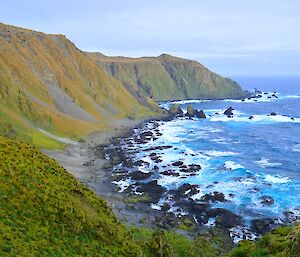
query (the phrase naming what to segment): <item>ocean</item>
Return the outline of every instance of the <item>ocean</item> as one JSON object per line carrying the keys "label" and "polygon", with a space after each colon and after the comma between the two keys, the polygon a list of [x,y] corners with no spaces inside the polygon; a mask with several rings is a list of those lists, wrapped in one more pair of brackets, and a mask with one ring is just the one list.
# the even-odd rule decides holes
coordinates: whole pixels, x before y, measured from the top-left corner
{"label": "ocean", "polygon": [[[210,209],[220,208],[228,210],[242,218],[243,223],[230,228],[237,241],[242,238],[246,231],[252,231],[246,238],[253,239],[258,233],[253,231],[253,220],[261,219],[272,219],[273,224],[279,224],[288,223],[299,219],[300,207],[300,78],[234,78],[239,83],[246,89],[256,88],[262,91],[261,98],[242,101],[238,100],[198,100],[176,101],[185,112],[188,105],[192,105],[196,109],[205,111],[206,119],[179,117],[169,121],[158,121],[155,129],[160,132],[156,139],[143,142],[127,144],[130,140],[134,140],[134,135],[123,142],[123,146],[132,159],[145,161],[146,165],[137,166],[140,172],[146,173],[153,172],[152,176],[144,181],[145,183],[155,179],[166,191],[157,203],[152,203],[152,208],[160,210],[166,202],[170,205],[169,212],[173,212],[177,215],[185,215],[187,211],[176,205],[176,198],[169,195],[185,184],[194,185],[197,190],[190,190],[185,192],[187,198],[197,203],[209,202]],[[136,181],[128,176],[116,182],[121,192],[130,187],[134,190]],[[182,161],[184,166],[200,165],[201,169],[197,170],[191,175],[187,175],[185,170],[173,165],[176,161]],[[201,222],[205,225],[212,226],[216,223],[215,218],[212,216]],[[136,134],[153,129],[153,124],[145,124],[142,130],[136,129]],[[222,113],[228,108],[232,106],[234,115],[231,119]],[[208,195],[212,196],[216,193],[222,193],[221,199],[215,199],[207,198]],[[161,106],[168,109],[174,102],[160,102]],[[161,161],[150,157],[154,155],[160,155]],[[194,216],[196,222],[200,222],[196,212]],[[166,174],[166,169],[176,175]],[[159,146],[170,146],[159,150]]]}

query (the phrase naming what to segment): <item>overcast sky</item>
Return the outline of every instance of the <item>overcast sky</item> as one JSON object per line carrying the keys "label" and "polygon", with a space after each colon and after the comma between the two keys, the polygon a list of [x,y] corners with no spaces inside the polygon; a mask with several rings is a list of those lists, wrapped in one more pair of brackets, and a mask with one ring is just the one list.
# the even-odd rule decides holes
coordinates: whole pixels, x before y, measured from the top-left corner
{"label": "overcast sky", "polygon": [[50,33],[64,34],[76,44],[80,49],[88,51],[98,51],[108,55],[139,56],[155,56],[165,53],[197,60],[213,70],[223,75],[234,76],[244,75],[249,76],[266,75],[291,76],[300,75],[300,0],[253,0],[249,1],[233,0],[142,0],[84,0],[80,1],[58,0],[45,1],[37,0],[2,0],[0,11],[1,22]]}

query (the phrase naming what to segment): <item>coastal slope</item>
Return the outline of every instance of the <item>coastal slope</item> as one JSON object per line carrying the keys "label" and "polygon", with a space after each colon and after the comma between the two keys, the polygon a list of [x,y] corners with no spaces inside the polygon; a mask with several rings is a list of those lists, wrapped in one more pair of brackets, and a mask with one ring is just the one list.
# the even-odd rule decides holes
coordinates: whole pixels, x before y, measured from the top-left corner
{"label": "coastal slope", "polygon": [[221,76],[211,71],[201,64],[195,61],[180,58],[165,54],[155,57],[130,58],[124,57],[109,57],[99,53],[87,53],[87,55],[93,59],[109,74],[121,81],[126,87],[136,91],[140,95],[149,97],[156,101],[176,100],[197,99],[214,99],[237,98],[243,97],[243,90],[235,81]]}
{"label": "coastal slope", "polygon": [[60,144],[37,129],[41,129],[57,135],[76,139],[95,131],[106,129],[114,119],[135,118],[150,116],[160,111],[157,105],[150,99],[146,97],[142,98],[133,94],[127,90],[121,82],[110,76],[100,68],[96,64],[92,59],[88,57],[63,35],[51,35],[11,26],[0,23],[0,134],[11,137],[16,136],[39,146],[56,148]]}
{"label": "coastal slope", "polygon": [[20,138],[39,147],[51,149],[62,148],[66,140],[61,137],[78,140],[93,132],[114,129],[114,120],[131,120],[160,115],[164,112],[155,101],[182,99],[202,99],[241,98],[243,93],[241,87],[233,81],[222,77],[212,72],[197,62],[170,56],[165,54],[158,57],[139,58],[107,57],[98,53],[87,53],[80,50],[68,39],[63,35],[47,34],[0,23],[0,135],[12,138]]}

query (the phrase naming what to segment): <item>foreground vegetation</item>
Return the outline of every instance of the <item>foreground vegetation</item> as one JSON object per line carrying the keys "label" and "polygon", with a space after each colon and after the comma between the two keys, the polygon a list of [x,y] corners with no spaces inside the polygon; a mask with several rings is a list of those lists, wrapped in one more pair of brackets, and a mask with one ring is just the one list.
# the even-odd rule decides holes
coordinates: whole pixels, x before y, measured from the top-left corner
{"label": "foreground vegetation", "polygon": [[213,230],[210,239],[200,237],[192,241],[173,232],[167,232],[160,230],[155,231],[150,229],[128,228],[121,224],[105,201],[101,199],[77,180],[52,159],[43,154],[36,148],[26,143],[14,141],[1,137],[0,139],[0,256],[139,256],[152,257],[156,256],[169,257],[173,256],[210,257],[224,256],[237,257],[282,256],[291,257],[300,256],[300,226],[288,227],[282,227],[271,233],[266,235],[256,243],[246,241],[241,243],[229,254],[231,246],[225,236],[218,229]]}

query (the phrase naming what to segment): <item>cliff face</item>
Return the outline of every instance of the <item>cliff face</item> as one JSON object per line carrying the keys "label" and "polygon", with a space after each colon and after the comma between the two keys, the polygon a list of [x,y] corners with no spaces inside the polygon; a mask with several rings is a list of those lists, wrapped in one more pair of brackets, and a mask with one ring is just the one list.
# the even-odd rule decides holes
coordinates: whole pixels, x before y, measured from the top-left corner
{"label": "cliff face", "polygon": [[100,67],[106,70],[106,72],[116,78],[127,86],[139,92],[139,95],[148,96],[156,101],[171,100],[198,99],[212,99],[239,98],[243,96],[243,92],[240,86],[235,82],[212,72],[198,62],[179,58],[164,54],[158,57],[131,58],[119,57],[108,57],[98,53],[88,53],[86,54],[96,61]]}

